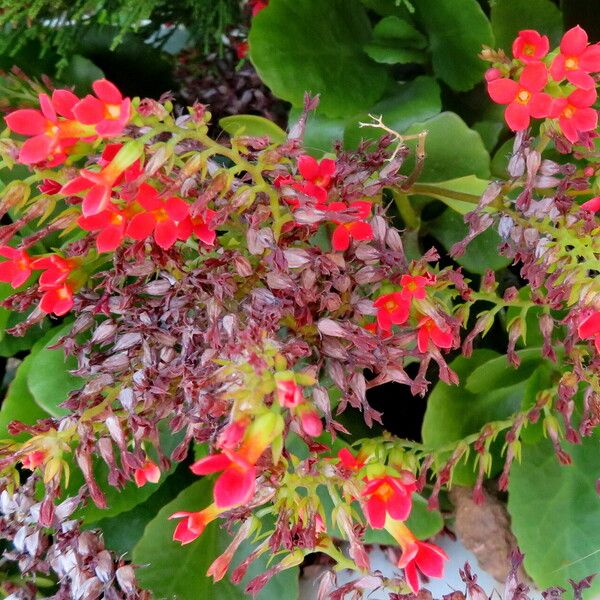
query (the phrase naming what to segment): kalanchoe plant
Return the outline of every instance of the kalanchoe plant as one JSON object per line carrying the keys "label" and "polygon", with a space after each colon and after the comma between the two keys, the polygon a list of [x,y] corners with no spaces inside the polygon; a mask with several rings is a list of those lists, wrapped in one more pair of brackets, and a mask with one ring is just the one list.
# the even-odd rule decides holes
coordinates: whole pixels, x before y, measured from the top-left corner
{"label": "kalanchoe plant", "polygon": [[[438,544],[417,538],[408,521],[422,493],[433,510],[459,464],[473,450],[477,456],[474,498],[483,501],[483,482],[492,469],[495,440],[505,439],[500,487],[505,488],[525,430],[540,420],[562,463],[570,462],[562,440],[575,444],[593,433],[600,421],[599,373],[600,299],[594,277],[598,269],[597,203],[590,180],[595,174],[591,110],[574,102],[575,85],[592,94],[596,52],[577,31],[567,33],[548,70],[547,41],[535,32],[522,32],[514,45],[515,60],[486,50],[495,70],[487,76],[491,98],[508,105],[506,119],[517,135],[507,181],[492,181],[482,196],[451,186],[420,186],[417,180],[426,156],[426,133],[418,134],[414,168],[405,167],[410,152],[404,138],[376,119],[371,125],[383,130],[381,139],[316,160],[301,146],[305,122],[318,100],[306,97],[304,113],[283,142],[240,134],[223,143],[208,136],[210,112],[200,103],[176,117],[169,102],[125,98],[108,80],[95,81],[93,94],[80,99],[67,89],[39,95],[39,108],[10,112],[1,148],[4,167],[29,166],[27,178],[10,182],[3,193],[2,214],[11,217],[0,228],[0,278],[14,289],[5,306],[28,314],[11,332],[21,335],[44,319],[63,319],[51,342],[75,360],[73,374],[84,380],[55,411],[34,423],[12,422],[0,452],[5,505],[1,535],[12,540],[16,517],[11,502],[39,503],[39,523],[57,548],[80,536],[76,520],[65,543],[65,507],[110,509],[111,488],[142,489],[157,483],[194,448],[193,475],[214,476],[209,503],[177,507],[170,515],[174,542],[199,544],[211,523],[219,520],[235,533],[229,547],[207,568],[214,581],[224,578],[244,540],[254,544],[230,575],[239,584],[254,561],[268,555],[271,565],[245,585],[255,595],[274,575],[302,563],[312,552],[326,554],[337,567],[370,572],[365,532],[385,529],[401,548],[396,564],[403,577],[381,581],[394,595],[419,592],[420,576],[443,577],[447,554]],[[460,378],[446,360],[452,350],[470,358],[476,338],[487,333],[497,317],[518,313],[507,322],[509,362],[518,367],[528,312],[537,310],[544,347],[533,352],[550,359],[548,386],[534,390],[530,402],[503,419],[489,420],[478,432],[442,448],[385,435],[345,443],[337,437],[350,434],[340,415],[352,406],[370,427],[382,417],[367,401],[367,390],[394,381],[418,396],[427,393],[432,375],[453,386]],[[389,193],[405,198],[429,193],[466,213],[469,235],[450,253],[456,257],[481,233],[495,225],[503,238],[500,252],[512,259],[529,287],[508,287],[501,292],[491,270],[476,287],[454,266],[441,267],[435,248],[409,260],[388,213]],[[78,585],[85,581],[87,597],[137,596],[132,567],[116,562],[92,533]],[[54,572],[63,598],[75,585],[61,562],[17,559],[24,574]],[[578,162],[559,163],[541,156],[551,142]],[[537,137],[526,130],[532,118],[546,118]],[[16,547],[39,559],[32,542]],[[21,486],[19,468],[34,471]],[[330,577],[322,594],[337,593]]]}

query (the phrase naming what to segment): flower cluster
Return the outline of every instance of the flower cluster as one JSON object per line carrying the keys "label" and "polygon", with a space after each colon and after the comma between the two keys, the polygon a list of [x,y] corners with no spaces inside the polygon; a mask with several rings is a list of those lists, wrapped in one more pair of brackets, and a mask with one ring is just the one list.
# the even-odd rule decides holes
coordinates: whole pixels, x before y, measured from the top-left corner
{"label": "flower cluster", "polygon": [[547,119],[547,127],[557,130],[572,144],[586,144],[597,127],[597,113],[593,106],[597,98],[596,82],[592,74],[600,72],[600,44],[589,45],[587,33],[577,25],[565,33],[557,51],[550,52],[548,38],[534,30],[521,31],[513,44],[513,61],[505,57],[501,61],[493,54],[489,57],[493,64],[486,74],[488,92],[493,101],[506,106],[505,119],[511,130],[520,131],[529,128],[531,118]]}

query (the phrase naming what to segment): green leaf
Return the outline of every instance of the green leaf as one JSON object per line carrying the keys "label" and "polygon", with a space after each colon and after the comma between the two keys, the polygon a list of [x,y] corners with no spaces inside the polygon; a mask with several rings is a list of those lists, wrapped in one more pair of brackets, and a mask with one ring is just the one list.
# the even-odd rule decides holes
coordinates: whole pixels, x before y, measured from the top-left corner
{"label": "green leaf", "polygon": [[146,500],[136,505],[132,509],[118,514],[114,516],[95,521],[91,526],[102,531],[105,544],[110,549],[120,554],[130,554],[135,546],[141,538],[147,525],[157,514],[162,507],[173,500],[182,490],[197,481],[197,476],[193,475],[186,464],[180,464],[159,487],[148,484],[153,492]]}
{"label": "green leaf", "polygon": [[513,41],[517,36],[519,31],[525,29],[533,29],[549,36],[551,47],[559,43],[563,30],[563,18],[560,10],[552,0],[495,0],[491,6],[491,23],[496,41],[496,47],[503,49],[509,54]]}
{"label": "green leaf", "polygon": [[[486,349],[476,349],[470,359],[460,356],[453,360],[450,365],[460,378],[460,386],[451,386],[439,381],[434,387],[429,397],[422,429],[423,443],[433,448],[441,448],[477,432],[488,422],[506,418],[519,410],[525,394],[527,380],[533,372],[528,366],[516,370],[507,365],[506,357]],[[472,485],[475,480],[472,455],[466,463],[462,462],[455,468],[453,482],[460,485]],[[492,472],[497,472],[501,467],[501,462],[497,458],[503,441],[498,440],[491,453],[495,456]],[[487,372],[490,372],[490,382],[484,389],[480,389]],[[498,375],[503,368],[504,379],[498,384]]]}
{"label": "green leaf", "polygon": [[62,349],[49,349],[48,347],[54,345],[58,339],[68,333],[73,324],[69,324],[54,328],[47,332],[45,336],[37,342],[32,351],[32,361],[27,377],[27,384],[37,404],[52,416],[64,416],[69,412],[58,405],[67,400],[70,391],[82,387],[84,379],[71,375],[68,371],[77,368],[77,361],[75,357],[65,357]]}
{"label": "green leaf", "polygon": [[[471,241],[463,255],[455,259],[457,263],[472,273],[483,274],[488,268],[496,271],[509,265],[511,260],[499,254],[498,250],[501,240],[495,229],[488,229]],[[439,217],[429,223],[428,229],[442,244],[446,250],[450,250],[453,245],[465,238],[468,232],[468,228],[460,214],[447,208]]]}
{"label": "green leaf", "polygon": [[[574,460],[570,466],[563,466],[558,463],[551,444],[545,440],[535,445],[523,444],[522,449],[522,461],[513,465],[510,475],[508,505],[513,529],[520,548],[525,553],[525,569],[540,589],[558,585],[564,586],[568,579],[578,580],[596,572],[600,563],[600,521],[599,498],[595,488],[600,468],[599,436],[584,438],[581,445],[564,447]],[[592,590],[585,594],[591,599],[599,588],[600,581],[596,580]]]}
{"label": "green leaf", "polygon": [[492,390],[497,390],[501,388],[510,386],[528,379],[539,365],[547,361],[542,356],[541,348],[528,348],[517,352],[520,359],[520,366],[516,369],[511,366],[506,356],[502,355],[495,359],[490,360],[484,364],[474,369],[468,377],[465,386],[468,391],[475,394],[484,394]]}
{"label": "green leaf", "polygon": [[[33,425],[38,419],[42,419],[49,416],[45,411],[41,409],[35,401],[27,385],[27,375],[31,366],[31,356],[28,356],[18,367],[2,403],[0,410],[0,438],[8,435],[7,427],[10,422],[14,420],[20,421],[28,425]],[[26,433],[16,436],[14,439],[21,441],[29,437]]]}
{"label": "green leaf", "polygon": [[[405,135],[416,134],[425,130],[428,132],[425,144],[426,157],[423,172],[419,178],[419,182],[438,182],[462,177],[468,175],[473,175],[482,179],[488,179],[490,172],[490,158],[478,133],[469,128],[459,116],[451,112],[443,112],[423,122],[415,123],[405,131]],[[411,170],[414,166],[414,158],[412,154],[406,162],[406,169]],[[406,143],[414,149],[416,141],[411,140]]]}
{"label": "green leaf", "polygon": [[395,16],[388,16],[381,20],[373,29],[373,38],[364,48],[366,53],[375,61],[386,64],[392,64],[423,63],[427,62],[427,55],[421,51],[427,44],[427,39],[408,22]]}
{"label": "green leaf", "polygon": [[414,12],[411,1],[385,0],[361,0],[362,4],[373,11],[377,14],[383,16],[396,16],[406,20],[412,19],[412,15]]}
{"label": "green leaf", "polygon": [[[156,599],[198,600],[204,598],[217,598],[221,600],[241,600],[245,598],[242,587],[235,587],[227,578],[214,584],[205,574],[212,561],[225,549],[230,540],[229,536],[218,522],[211,523],[197,540],[185,546],[171,540],[176,521],[167,520],[170,515],[178,511],[197,511],[212,503],[212,483],[210,479],[203,478],[187,488],[171,502],[163,507],[156,516],[147,526],[141,539],[133,550],[133,562],[146,566],[137,571],[136,575],[141,586],[150,590]],[[298,597],[298,569],[290,569],[274,577],[257,597],[260,600],[280,600],[285,597],[291,600]]]}
{"label": "green leaf", "polygon": [[346,128],[344,135],[344,145],[349,148],[356,147],[361,139],[377,139],[385,133],[379,129],[368,127],[360,127],[359,122],[371,122],[369,114],[382,116],[385,125],[398,132],[403,134],[414,122],[423,121],[438,114],[441,109],[440,89],[437,83],[433,78],[425,76],[419,76],[412,81],[398,85],[391,93],[364,113],[353,118]]}
{"label": "green leaf", "polygon": [[481,137],[485,147],[488,152],[492,152],[498,143],[499,137],[504,127],[504,122],[493,120],[482,120],[473,124],[472,129],[476,131]]}
{"label": "green leaf", "polygon": [[[444,527],[444,521],[441,514],[438,510],[429,510],[427,507],[427,500],[418,494],[414,494],[412,510],[406,524],[418,539],[429,539],[438,533]],[[374,529],[368,528],[364,537],[365,542],[370,544],[397,545],[396,540],[384,529]]]}
{"label": "green leaf", "polygon": [[[344,130],[347,123],[347,119],[336,119],[325,116],[321,110],[318,108],[309,114],[304,133],[303,146],[309,154],[319,158],[324,154],[332,151],[334,142],[344,138]],[[290,111],[288,119],[289,127],[291,127],[299,120],[301,113],[301,109],[292,107]]]}
{"label": "green leaf", "polygon": [[251,59],[261,78],[276,95],[290,102],[297,107],[302,106],[305,92],[321,95],[320,108],[325,115],[332,117],[349,116],[367,108],[379,99],[389,83],[389,74],[385,67],[372,61],[361,48],[370,40],[370,24],[366,12],[358,0],[302,0],[274,0],[253,19],[249,39]]}
{"label": "green leaf", "polygon": [[493,36],[491,26],[477,0],[413,0],[418,19],[429,36],[433,67],[436,75],[456,91],[467,91],[480,82],[486,65],[478,57],[483,45],[493,45]]}
{"label": "green leaf", "polygon": [[224,117],[219,120],[219,124],[222,129],[233,136],[239,135],[254,136],[268,136],[273,143],[283,143],[287,138],[286,132],[273,122],[263,117],[255,115],[247,115],[243,114]]}

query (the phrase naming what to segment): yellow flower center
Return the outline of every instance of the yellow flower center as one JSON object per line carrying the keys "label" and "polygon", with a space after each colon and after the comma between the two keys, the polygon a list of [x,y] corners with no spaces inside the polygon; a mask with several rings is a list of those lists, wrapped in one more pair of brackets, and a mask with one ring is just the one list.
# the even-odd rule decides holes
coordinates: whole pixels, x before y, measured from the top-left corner
{"label": "yellow flower center", "polygon": [[568,105],[563,111],[563,116],[568,119],[572,118],[576,110],[574,106],[570,105]]}
{"label": "yellow flower center", "polygon": [[522,89],[518,94],[516,98],[519,103],[526,104],[528,103],[531,97],[531,93],[526,90]]}
{"label": "yellow flower center", "polygon": [[395,309],[396,307],[396,302],[393,300],[389,300],[385,302],[384,306],[387,311],[391,311]]}
{"label": "yellow flower center", "polygon": [[530,56],[534,54],[535,52],[535,46],[531,44],[526,44],[523,49],[523,54],[525,54]]}
{"label": "yellow flower center", "polygon": [[570,70],[574,70],[578,68],[578,59],[575,57],[570,57],[565,60],[565,65],[566,69]]}
{"label": "yellow flower center", "polygon": [[119,104],[106,104],[105,107],[105,113],[107,118],[112,119],[118,119],[120,115],[120,108],[121,108]]}

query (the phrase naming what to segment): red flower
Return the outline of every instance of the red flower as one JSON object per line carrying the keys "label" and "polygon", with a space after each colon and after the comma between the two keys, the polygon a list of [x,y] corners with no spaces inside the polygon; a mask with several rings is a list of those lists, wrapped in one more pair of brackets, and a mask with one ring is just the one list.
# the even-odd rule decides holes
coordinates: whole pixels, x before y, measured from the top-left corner
{"label": "red flower", "polygon": [[381,329],[376,322],[368,323],[364,325],[364,329],[368,331],[374,335],[377,335],[383,339],[391,337],[392,335],[391,331],[386,331]]}
{"label": "red flower", "polygon": [[246,58],[249,49],[249,45],[247,40],[243,40],[234,43],[233,46],[236,53],[238,60],[242,60],[242,59]]}
{"label": "red flower", "polygon": [[[55,90],[51,99],[45,94],[39,94],[40,110],[32,109],[23,109],[15,111],[4,117],[9,128],[16,133],[32,137],[25,141],[19,152],[19,162],[26,164],[35,164],[45,161],[49,161],[49,166],[55,166],[63,162],[67,155],[68,150],[81,138],[88,139],[95,137],[95,132],[94,128],[73,120],[72,106],[79,99],[68,90]],[[68,118],[59,120],[59,115]]]}
{"label": "red flower", "polygon": [[209,455],[193,463],[190,468],[195,475],[206,475],[217,472],[223,471],[215,483],[214,490],[214,499],[218,508],[229,508],[246,503],[254,496],[256,481],[256,469],[241,453],[225,449],[222,454]]}
{"label": "red flower", "polygon": [[108,208],[112,194],[113,187],[119,184],[124,177],[128,181],[136,178],[139,174],[139,164],[140,146],[135,144],[123,146],[119,145],[111,145],[107,146],[99,163],[103,167],[99,173],[82,168],[79,176],[65,184],[61,189],[61,193],[66,195],[77,194],[85,190],[89,190],[82,201],[82,212],[85,217],[98,214]]}
{"label": "red flower", "polygon": [[42,311],[48,314],[52,313],[57,316],[61,316],[69,312],[73,305],[73,291],[67,280],[73,269],[73,264],[71,260],[65,259],[57,255],[50,255],[50,256],[37,259],[31,262],[32,268],[45,270],[39,278],[39,290],[45,292],[42,297],[39,306]]}
{"label": "red flower", "polygon": [[68,284],[64,284],[61,286],[49,289],[45,292],[40,301],[39,308],[44,312],[48,314],[52,313],[57,316],[62,316],[69,312],[73,305],[73,292],[71,288]]}
{"label": "red flower", "polygon": [[332,246],[335,251],[343,251],[347,250],[352,239],[362,241],[373,239],[373,232],[370,224],[363,220],[369,216],[371,209],[371,204],[366,201],[356,201],[347,206],[341,202],[333,202],[326,206],[326,210],[332,212],[350,210],[356,213],[357,221],[345,222],[332,218],[333,222],[338,224],[332,235]]}
{"label": "red flower", "polygon": [[581,322],[578,326],[578,334],[581,339],[592,339],[595,345],[597,352],[600,353],[600,311],[596,311]]}
{"label": "red flower", "polygon": [[42,183],[38,186],[38,190],[42,193],[48,195],[54,195],[60,192],[62,185],[60,182],[50,179],[43,179]]}
{"label": "red flower", "polygon": [[100,231],[96,239],[96,246],[99,253],[110,252],[116,249],[120,244],[125,236],[125,231],[127,223],[127,216],[125,212],[111,205],[108,209],[97,214],[86,217],[81,215],[77,221],[79,226],[86,231]]}
{"label": "red flower", "polygon": [[13,289],[20,287],[30,276],[33,268],[31,259],[25,250],[21,250],[5,245],[0,246],[0,256],[10,259],[0,263],[0,281],[10,283]]}
{"label": "red flower", "polygon": [[282,407],[291,408],[299,406],[303,401],[303,397],[301,389],[293,379],[286,379],[284,380],[276,380],[276,392],[279,403]]}
{"label": "red flower", "polygon": [[437,348],[452,348],[454,336],[450,328],[445,326],[441,328],[431,317],[423,317],[418,324],[418,332],[417,336],[418,348],[420,352],[428,352],[430,340]]}
{"label": "red flower", "polygon": [[308,435],[312,437],[319,437],[323,431],[323,426],[322,421],[317,412],[311,409],[305,409],[300,412],[300,420],[303,431]]}
{"label": "red flower", "polygon": [[172,514],[169,519],[183,518],[184,520],[179,523],[175,529],[172,540],[181,542],[183,546],[193,541],[202,534],[207,525],[211,522],[222,512],[213,504],[203,510],[196,512],[192,512],[182,511]]}
{"label": "red flower", "polygon": [[61,286],[67,279],[73,269],[73,265],[72,261],[63,258],[58,255],[54,254],[49,256],[36,259],[30,263],[35,270],[40,269],[44,270],[39,280],[39,286],[42,291]]}
{"label": "red flower", "polygon": [[365,463],[364,459],[360,457],[360,454],[356,457],[351,453],[349,449],[343,447],[338,453],[338,457],[339,461],[345,468],[356,471],[363,467]]}
{"label": "red flower", "polygon": [[193,232],[200,241],[210,246],[214,245],[216,235],[216,231],[210,228],[208,224],[216,214],[216,212],[207,208],[201,215],[193,216],[190,215],[181,225],[182,235],[185,227],[190,233],[184,237],[178,239],[187,239]]}
{"label": "red flower", "polygon": [[368,480],[361,492],[362,496],[367,498],[365,506],[365,513],[370,525],[374,528],[383,528],[386,520],[386,514],[389,514],[391,518],[402,521],[406,520],[411,512],[412,504],[412,495],[417,486],[415,476],[407,471],[402,471],[400,477],[395,477],[388,475]]}
{"label": "red flower", "polygon": [[334,160],[330,159],[323,159],[319,162],[309,155],[301,155],[298,160],[298,168],[299,172],[305,181],[302,183],[294,183],[293,187],[307,195],[314,197],[319,203],[324,204],[327,200],[327,191],[329,188],[336,169],[336,164]]}
{"label": "red flower", "polygon": [[171,247],[179,239],[185,239],[189,236],[190,230],[188,218],[189,214],[189,207],[185,201],[177,197],[170,197],[166,200],[160,198],[157,190],[148,184],[144,183],[140,186],[136,200],[146,211],[136,214],[131,220],[126,231],[127,235],[137,240],[142,240],[153,234],[156,244],[165,250]]}
{"label": "red flower", "polygon": [[414,539],[403,547],[403,551],[398,563],[398,567],[404,569],[405,577],[408,584],[415,595],[419,589],[419,580],[417,570],[429,577],[441,578],[444,574],[445,561],[449,559],[444,550],[438,546],[433,544]]}
{"label": "red flower", "polygon": [[600,196],[599,196],[592,198],[581,205],[581,209],[586,210],[592,212],[597,212],[600,208]]}
{"label": "red flower", "polygon": [[77,103],[73,108],[74,115],[80,122],[89,125],[94,125],[97,133],[103,137],[112,137],[121,133],[129,120],[131,113],[131,102],[129,98],[124,98],[116,86],[104,78],[93,82],[92,87],[97,97],[88,95]]}
{"label": "red flower", "polygon": [[549,41],[547,36],[543,36],[538,32],[534,30],[521,30],[514,41],[512,47],[512,52],[514,57],[526,63],[538,61],[542,59],[549,52]]}
{"label": "red flower", "polygon": [[425,286],[431,285],[436,281],[428,277],[419,275],[415,276],[406,274],[401,277],[400,282],[402,289],[400,293],[401,297],[406,300],[410,300],[413,298],[420,299],[424,299],[426,295]]}
{"label": "red flower", "polygon": [[488,82],[488,93],[494,102],[508,105],[505,112],[505,119],[511,130],[516,131],[526,129],[529,125],[530,117],[543,118],[550,116],[552,108],[552,98],[549,94],[541,92],[547,82],[547,69],[543,63],[530,63],[523,70],[519,82],[506,78],[496,79]]}
{"label": "red flower", "polygon": [[269,0],[249,0],[249,5],[251,9],[252,15],[253,16],[255,16],[261,11],[268,6],[268,4]]}
{"label": "red flower", "polygon": [[381,296],[375,300],[374,307],[377,308],[377,321],[380,328],[385,331],[391,330],[393,324],[401,325],[408,320],[410,309],[410,303],[405,300],[400,292],[393,292]]}
{"label": "red flower", "polygon": [[22,466],[27,469],[33,471],[37,467],[43,464],[46,458],[47,453],[43,450],[35,450],[25,455],[21,460]]}
{"label": "red flower", "polygon": [[135,470],[134,477],[137,487],[141,487],[147,483],[147,482],[156,483],[160,480],[161,473],[159,467],[155,463],[150,460],[146,460],[145,464],[140,468]]}
{"label": "red flower", "polygon": [[554,100],[553,111],[553,116],[557,117],[562,131],[566,138],[572,143],[576,143],[580,137],[580,133],[595,130],[598,123],[598,113],[592,106],[596,100],[597,94],[595,89],[586,90],[584,89],[577,89],[565,98],[559,98]]}
{"label": "red flower", "polygon": [[551,76],[555,81],[559,81],[566,77],[569,82],[580,88],[590,90],[595,88],[596,84],[590,73],[600,71],[600,44],[588,45],[588,34],[579,26],[575,26],[564,34],[560,44],[560,53],[553,59],[550,69]]}

